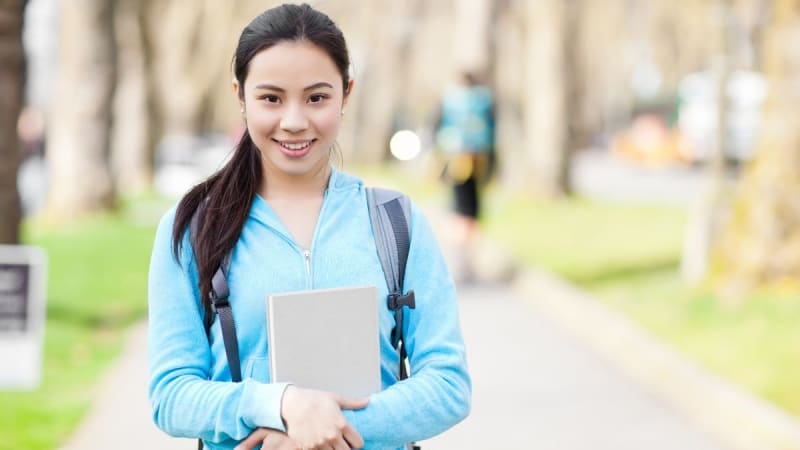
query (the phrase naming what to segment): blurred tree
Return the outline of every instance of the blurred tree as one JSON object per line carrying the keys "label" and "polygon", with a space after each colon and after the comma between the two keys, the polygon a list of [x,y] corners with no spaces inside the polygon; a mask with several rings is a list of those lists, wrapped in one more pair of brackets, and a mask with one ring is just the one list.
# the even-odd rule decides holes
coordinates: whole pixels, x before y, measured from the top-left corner
{"label": "blurred tree", "polygon": [[717,268],[720,272],[724,292],[735,296],[760,283],[787,280],[797,280],[800,275],[800,89],[797,84],[800,77],[800,0],[773,0],[771,19],[763,33],[762,65],[769,82],[769,94],[758,151],[746,170],[736,198],[731,221],[725,232],[716,256]]}
{"label": "blurred tree", "polygon": [[585,59],[582,53],[586,40],[583,35],[583,13],[585,9],[584,0],[564,0],[562,4],[561,19],[562,24],[561,47],[563,53],[561,70],[563,81],[563,104],[562,115],[565,126],[560,157],[552,178],[553,188],[558,187],[557,194],[568,194],[572,192],[571,170],[573,154],[578,151],[586,148],[589,144],[591,136],[591,131],[586,119],[585,80],[588,76],[585,69]]}
{"label": "blurred tree", "polygon": [[[242,2],[238,1],[221,2],[214,0],[142,0],[143,6],[140,11],[141,27],[144,39],[144,65],[148,70],[147,76],[150,128],[156,142],[162,136],[172,134],[196,134],[209,128],[212,104],[209,99],[218,82],[226,81],[224,88],[230,89],[231,71],[227,63],[231,59],[239,30],[235,30],[236,14]],[[231,108],[237,105],[231,101]],[[223,80],[220,74],[226,74]]]}
{"label": "blurred tree", "polygon": [[713,63],[714,75],[716,82],[716,134],[706,170],[706,184],[703,192],[699,193],[689,213],[681,261],[681,274],[684,280],[690,283],[696,283],[702,280],[708,272],[709,261],[726,212],[729,208],[729,193],[730,189],[726,174],[726,149],[729,145],[728,132],[728,111],[730,107],[727,91],[731,73],[731,57],[735,23],[731,0],[716,0],[715,17],[710,21],[716,24],[709,40],[714,42],[717,48]]}
{"label": "blurred tree", "polygon": [[113,115],[115,124],[112,135],[112,166],[116,189],[121,194],[139,194],[149,189],[152,183],[153,173],[153,131],[148,109],[148,73],[144,54],[145,37],[142,25],[143,5],[142,0],[117,0],[117,7],[114,13],[118,71]]}
{"label": "blurred tree", "polygon": [[0,99],[0,171],[0,244],[14,244],[19,242],[19,226],[21,214],[20,198],[17,189],[17,173],[20,162],[20,148],[16,125],[22,105],[25,67],[25,60],[22,42],[23,19],[26,0],[1,0],[0,5]]}
{"label": "blurred tree", "polygon": [[51,218],[60,220],[73,218],[85,213],[110,209],[115,205],[115,195],[110,166],[110,140],[112,120],[112,109],[116,80],[116,52],[113,15],[115,0],[76,0],[63,4],[61,9],[59,39],[59,68],[56,82],[55,99],[51,106],[47,148],[50,186],[45,214]]}
{"label": "blurred tree", "polygon": [[340,24],[347,39],[353,64],[355,83],[354,95],[348,103],[343,135],[345,157],[354,155],[360,163],[377,163],[387,158],[388,144],[394,125],[401,115],[407,113],[402,111],[405,98],[417,98],[408,94],[415,88],[408,83],[415,67],[408,58],[415,39],[419,39],[418,22],[424,2],[418,1],[395,2],[387,0],[377,0],[357,4],[342,2],[354,8],[346,14],[334,15],[334,20],[343,19]]}
{"label": "blurred tree", "polygon": [[586,132],[580,112],[583,73],[579,54],[581,38],[581,0],[548,0],[528,3],[526,12],[527,46],[526,82],[530,89],[519,88],[528,98],[524,105],[527,136],[527,150],[530,154],[533,181],[537,190],[545,195],[556,196],[569,194],[571,190],[569,175],[570,171],[571,155],[584,144]]}

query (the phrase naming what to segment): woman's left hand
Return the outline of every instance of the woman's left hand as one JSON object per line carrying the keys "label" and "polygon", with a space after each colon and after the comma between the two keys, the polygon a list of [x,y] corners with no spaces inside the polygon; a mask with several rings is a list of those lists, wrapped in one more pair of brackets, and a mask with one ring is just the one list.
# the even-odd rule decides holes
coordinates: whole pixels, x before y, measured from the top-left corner
{"label": "woman's left hand", "polygon": [[234,450],[253,450],[257,445],[261,444],[261,450],[302,450],[299,444],[298,444],[285,433],[280,431],[268,428],[258,428],[252,432],[249,436],[237,445]]}

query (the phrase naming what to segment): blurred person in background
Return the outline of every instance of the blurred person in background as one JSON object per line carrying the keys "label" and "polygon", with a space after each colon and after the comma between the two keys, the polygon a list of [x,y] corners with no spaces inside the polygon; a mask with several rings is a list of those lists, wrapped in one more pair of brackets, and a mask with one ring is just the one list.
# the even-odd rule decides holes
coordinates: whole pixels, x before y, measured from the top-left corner
{"label": "blurred person in background", "polygon": [[[270,380],[269,345],[266,327],[266,298],[273,293],[376,284],[381,306],[389,292],[378,256],[362,181],[331,166],[331,156],[353,84],[348,71],[350,63],[344,36],[327,15],[305,5],[282,5],[260,14],[242,32],[235,53],[233,86],[246,128],[228,163],[209,178],[191,189],[161,220],[154,243],[149,276],[149,392],[155,424],[172,436],[200,438],[208,449],[352,449],[401,449],[409,442],[437,435],[463,419],[470,410],[471,386],[459,324],[455,288],[430,226],[416,205],[410,208],[411,240],[403,288],[416,292],[416,307],[405,311],[404,334],[412,375],[399,383],[398,353],[391,342],[395,314],[386,307],[380,308],[381,392],[362,400]],[[228,361],[218,314],[211,311],[212,279],[228,257],[229,302],[232,309],[242,370],[242,382],[235,382],[239,370]]]}
{"label": "blurred person in background", "polygon": [[478,233],[478,220],[481,210],[481,190],[490,177],[495,166],[495,123],[494,100],[492,92],[480,79],[477,73],[466,71],[461,74],[460,83],[447,88],[443,93],[436,125],[436,146],[445,161],[441,178],[451,186],[453,198],[455,238],[455,273],[459,280],[466,282],[473,280],[474,272],[471,261]]}

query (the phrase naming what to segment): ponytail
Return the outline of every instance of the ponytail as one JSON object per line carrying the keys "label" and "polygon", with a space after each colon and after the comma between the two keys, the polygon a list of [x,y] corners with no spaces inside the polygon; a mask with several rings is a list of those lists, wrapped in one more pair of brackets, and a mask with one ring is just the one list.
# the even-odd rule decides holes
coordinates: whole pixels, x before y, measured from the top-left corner
{"label": "ponytail", "polygon": [[259,151],[246,129],[235,149],[233,156],[224,167],[207,179],[194,187],[184,196],[178,205],[173,226],[173,252],[178,262],[184,236],[189,230],[192,219],[203,201],[205,203],[197,219],[196,236],[192,236],[193,253],[198,271],[200,298],[207,313],[210,309],[209,295],[211,288],[211,279],[226,255],[230,253],[237,242],[248,216],[254,198],[262,180],[262,171]]}

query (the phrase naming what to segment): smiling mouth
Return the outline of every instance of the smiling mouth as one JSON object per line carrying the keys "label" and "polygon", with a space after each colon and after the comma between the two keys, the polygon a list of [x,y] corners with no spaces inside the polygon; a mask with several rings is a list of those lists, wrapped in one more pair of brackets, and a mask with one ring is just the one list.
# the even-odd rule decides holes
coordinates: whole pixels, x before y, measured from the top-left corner
{"label": "smiling mouth", "polygon": [[300,151],[305,149],[309,147],[316,139],[312,139],[305,141],[298,141],[290,142],[275,140],[274,141],[284,148],[291,151]]}

